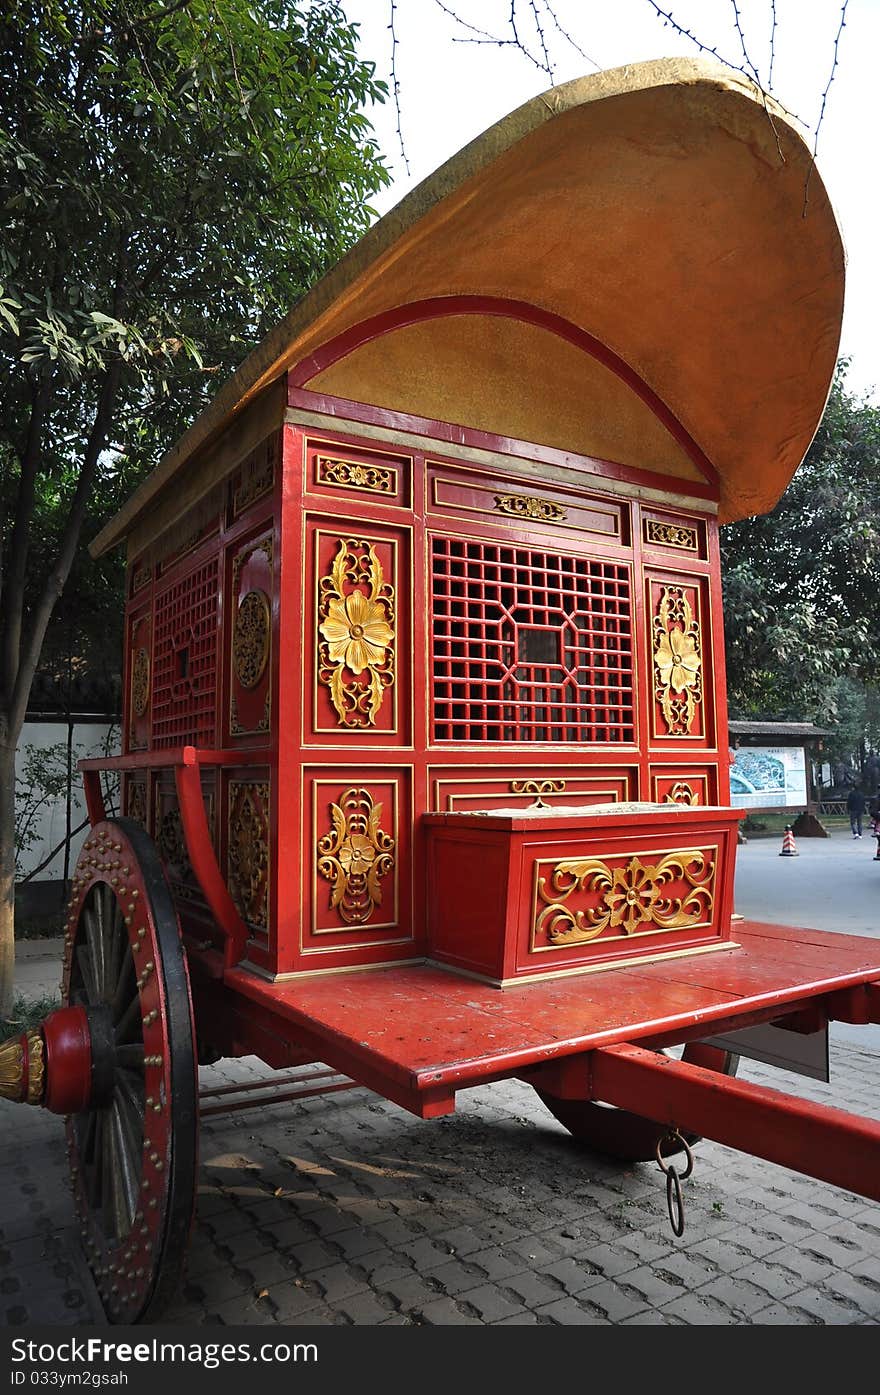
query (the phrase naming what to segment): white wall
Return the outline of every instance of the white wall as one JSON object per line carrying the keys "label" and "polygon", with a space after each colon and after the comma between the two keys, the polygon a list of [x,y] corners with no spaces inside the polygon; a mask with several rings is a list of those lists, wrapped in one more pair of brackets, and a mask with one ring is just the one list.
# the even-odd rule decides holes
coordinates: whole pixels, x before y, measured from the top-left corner
{"label": "white wall", "polygon": [[[73,732],[73,761],[74,765],[71,825],[75,829],[86,817],[81,775],[76,770],[76,761],[81,758],[118,753],[119,727],[108,723],[75,722]],[[63,795],[42,809],[32,825],[38,837],[22,855],[22,876],[30,873],[65,836],[66,820],[66,801]],[[23,729],[16,756],[17,795],[20,808],[19,780],[24,774],[27,745],[41,750],[67,742],[68,730],[66,720],[27,721]],[[64,870],[64,849],[34,877],[34,881],[61,880]],[[71,871],[87,833],[87,829],[72,839],[70,865]]]}

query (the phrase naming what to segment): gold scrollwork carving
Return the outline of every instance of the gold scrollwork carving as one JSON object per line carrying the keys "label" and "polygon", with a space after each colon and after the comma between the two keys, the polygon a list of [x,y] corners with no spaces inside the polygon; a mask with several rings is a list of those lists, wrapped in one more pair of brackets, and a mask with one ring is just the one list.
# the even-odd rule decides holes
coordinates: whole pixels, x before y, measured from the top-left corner
{"label": "gold scrollwork carving", "polygon": [[318,679],[330,689],[331,700],[341,725],[359,728],[375,724],[386,690],[394,681],[394,589],[384,578],[382,566],[372,545],[366,540],[342,539],[330,570],[319,582],[319,608]]}
{"label": "gold scrollwork carving", "polygon": [[319,483],[327,483],[346,488],[360,489],[385,494],[394,494],[396,489],[396,470],[368,464],[323,456],[317,456],[317,479]]}
{"label": "gold scrollwork carving", "polygon": [[0,1098],[35,1105],[42,1102],[45,1080],[44,1042],[40,1029],[31,1029],[21,1035],[11,1038],[0,1045]]}
{"label": "gold scrollwork carving", "polygon": [[683,587],[663,587],[658,611],[653,620],[654,646],[653,654],[654,674],[654,693],[670,735],[687,735],[691,732],[697,707],[702,701],[702,665],[700,629]]}
{"label": "gold scrollwork carving", "polygon": [[24,1088],[24,1068],[25,1055],[21,1037],[17,1036],[6,1041],[0,1047],[0,1098],[20,1102]]}
{"label": "gold scrollwork carving", "polygon": [[266,811],[269,799],[269,784],[264,782],[254,783],[232,782],[230,786],[229,831],[229,851],[228,855],[230,892],[243,918],[251,925],[261,929],[268,928],[269,839]]}
{"label": "gold scrollwork carving", "polygon": [[33,1029],[26,1032],[28,1057],[28,1078],[27,1103],[34,1105],[41,1104],[44,1095],[45,1083],[45,1064],[44,1041],[40,1029]]}
{"label": "gold scrollwork carving", "polygon": [[509,787],[512,793],[525,795],[532,794],[535,798],[531,808],[545,808],[549,807],[543,799],[544,795],[564,792],[566,785],[565,780],[546,779],[542,780],[531,779],[511,781]]}
{"label": "gold scrollwork carving", "polygon": [[368,921],[374,909],[382,903],[381,880],[394,870],[395,839],[381,829],[382,803],[375,804],[368,790],[352,786],[341,796],[339,804],[331,803],[330,811],[333,828],[317,842],[318,872],[333,883],[330,905],[346,924],[362,924]]}
{"label": "gold scrollwork carving", "polygon": [[147,795],[146,782],[142,780],[135,780],[129,779],[126,795],[126,816],[139,823],[143,828],[147,829]]}
{"label": "gold scrollwork carving", "polygon": [[257,686],[265,671],[269,658],[271,627],[271,608],[269,598],[263,589],[252,589],[245,594],[237,608],[232,645],[233,666],[236,677],[242,688],[250,690]]}
{"label": "gold scrollwork carving", "polygon": [[694,552],[698,551],[698,534],[696,528],[649,519],[646,524],[646,537],[648,542],[666,546],[670,546]]}
{"label": "gold scrollwork carving", "polygon": [[131,678],[131,703],[133,712],[137,718],[143,717],[147,709],[150,689],[150,661],[148,652],[144,646],[140,646],[135,652],[132,663]]}
{"label": "gold scrollwork carving", "polygon": [[551,522],[564,521],[567,517],[567,509],[556,502],[538,497],[513,494],[495,494],[495,508],[501,512],[515,517],[526,518],[543,522]]}
{"label": "gold scrollwork carving", "polygon": [[695,806],[699,804],[699,794],[687,782],[678,781],[670,788],[665,797],[665,802]]}
{"label": "gold scrollwork carving", "polygon": [[[710,921],[714,904],[715,862],[699,849],[669,853],[653,865],[646,865],[636,856],[625,866],[613,868],[599,858],[566,859],[554,866],[548,890],[546,877],[538,880],[538,896],[545,904],[535,920],[534,934],[545,933],[551,946],[586,943],[609,929],[629,935],[640,929],[675,930]],[[566,903],[576,890],[600,895],[597,904],[576,910]],[[664,894],[670,883],[677,881],[687,888],[680,897]]]}

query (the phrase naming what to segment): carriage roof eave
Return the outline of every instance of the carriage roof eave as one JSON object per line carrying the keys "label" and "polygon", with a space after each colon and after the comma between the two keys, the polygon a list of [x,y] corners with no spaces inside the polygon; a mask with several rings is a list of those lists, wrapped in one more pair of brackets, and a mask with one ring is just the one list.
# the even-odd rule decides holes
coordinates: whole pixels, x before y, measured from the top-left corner
{"label": "carriage roof eave", "polygon": [[[742,75],[712,61],[672,59],[632,65],[574,80],[529,101],[476,138],[385,215],[252,352],[199,417],[90,546],[95,557],[121,542],[187,463],[218,440],[236,416],[266,388],[299,365],[298,382],[360,401],[359,386],[376,382],[377,364],[411,361],[417,338],[406,341],[406,357],[386,353],[392,336],[358,339],[357,327],[365,322],[415,334],[405,307],[438,303],[504,306],[511,328],[491,342],[491,353],[513,374],[535,356],[534,335],[567,336],[566,353],[580,352],[586,383],[597,351],[605,373],[623,381],[632,400],[631,435],[643,438],[645,402],[662,423],[681,428],[662,469],[686,491],[698,458],[715,474],[721,522],[766,512],[776,503],[800,463],[821,419],[836,364],[843,307],[845,253],[833,210],[807,146],[789,116]],[[442,350],[463,360],[461,373],[445,366],[442,384],[422,375],[435,409],[421,414],[469,427],[473,376],[463,362],[479,338],[453,338],[450,331]],[[529,394],[510,390],[518,428],[500,433],[547,445],[546,398],[539,383],[534,398],[534,435],[529,435]],[[557,374],[563,418],[571,405],[574,437],[580,380],[569,361]],[[418,410],[419,386],[412,386],[401,410]],[[327,346],[354,344],[342,359]],[[631,430],[625,402],[620,430]],[[576,438],[565,446],[590,453]],[[491,306],[484,322],[499,321]]]}

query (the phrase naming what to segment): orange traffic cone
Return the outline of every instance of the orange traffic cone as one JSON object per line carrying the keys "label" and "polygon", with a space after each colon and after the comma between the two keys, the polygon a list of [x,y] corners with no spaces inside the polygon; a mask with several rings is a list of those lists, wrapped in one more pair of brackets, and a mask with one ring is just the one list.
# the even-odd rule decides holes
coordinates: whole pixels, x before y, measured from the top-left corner
{"label": "orange traffic cone", "polygon": [[782,850],[779,855],[786,857],[791,857],[799,855],[796,848],[792,827],[789,825],[785,827]]}

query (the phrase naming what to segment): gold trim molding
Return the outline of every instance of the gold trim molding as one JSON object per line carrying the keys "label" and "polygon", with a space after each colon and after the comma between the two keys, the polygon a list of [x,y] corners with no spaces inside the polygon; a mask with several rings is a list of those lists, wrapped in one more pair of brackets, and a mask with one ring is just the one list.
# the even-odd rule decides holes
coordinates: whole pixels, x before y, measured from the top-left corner
{"label": "gold trim molding", "polygon": [[319,873],[333,883],[330,905],[346,924],[363,924],[369,921],[374,909],[382,903],[381,882],[395,867],[395,839],[380,828],[383,804],[374,802],[368,789],[353,787],[344,792],[339,803],[329,805],[333,828],[317,842],[317,868]]}
{"label": "gold trim molding", "polygon": [[316,459],[316,482],[333,485],[344,488],[364,490],[387,495],[395,495],[397,488],[397,471],[392,468],[386,468],[360,462],[318,455]]}
{"label": "gold trim molding", "polygon": [[647,542],[694,552],[698,552],[699,548],[698,532],[696,528],[680,524],[674,524],[652,519],[646,520],[645,534]]}
{"label": "gold trim molding", "polygon": [[658,611],[653,620],[654,647],[653,652],[654,678],[654,696],[661,709],[668,734],[685,736],[691,733],[697,708],[702,702],[702,663],[700,627],[682,586],[664,586],[662,592]]}
{"label": "gold trim molding", "polygon": [[545,808],[549,807],[543,799],[543,795],[564,793],[566,786],[565,780],[555,779],[530,779],[511,781],[509,786],[511,793],[523,795],[533,794],[535,798],[531,808]]}
{"label": "gold trim molding", "polygon": [[[539,877],[536,898],[545,905],[535,917],[532,939],[543,932],[552,947],[587,943],[609,929],[625,936],[654,930],[669,931],[710,923],[714,906],[715,861],[698,848],[669,853],[654,864],[645,864],[636,855],[624,866],[613,867],[599,858],[564,859],[556,864],[549,879]],[[598,894],[598,903],[577,910],[567,903],[575,892]],[[681,896],[668,895],[668,887],[675,881],[684,883],[687,889]]]}
{"label": "gold trim molding", "polygon": [[511,516],[545,522],[561,522],[567,518],[567,509],[556,502],[539,497],[514,494],[495,494],[495,508],[501,512]]}
{"label": "gold trim molding", "polygon": [[380,560],[369,540],[340,539],[329,573],[319,580],[318,680],[330,689],[330,697],[341,726],[358,728],[375,725],[387,688],[394,683],[395,670],[394,589],[385,579]]}

